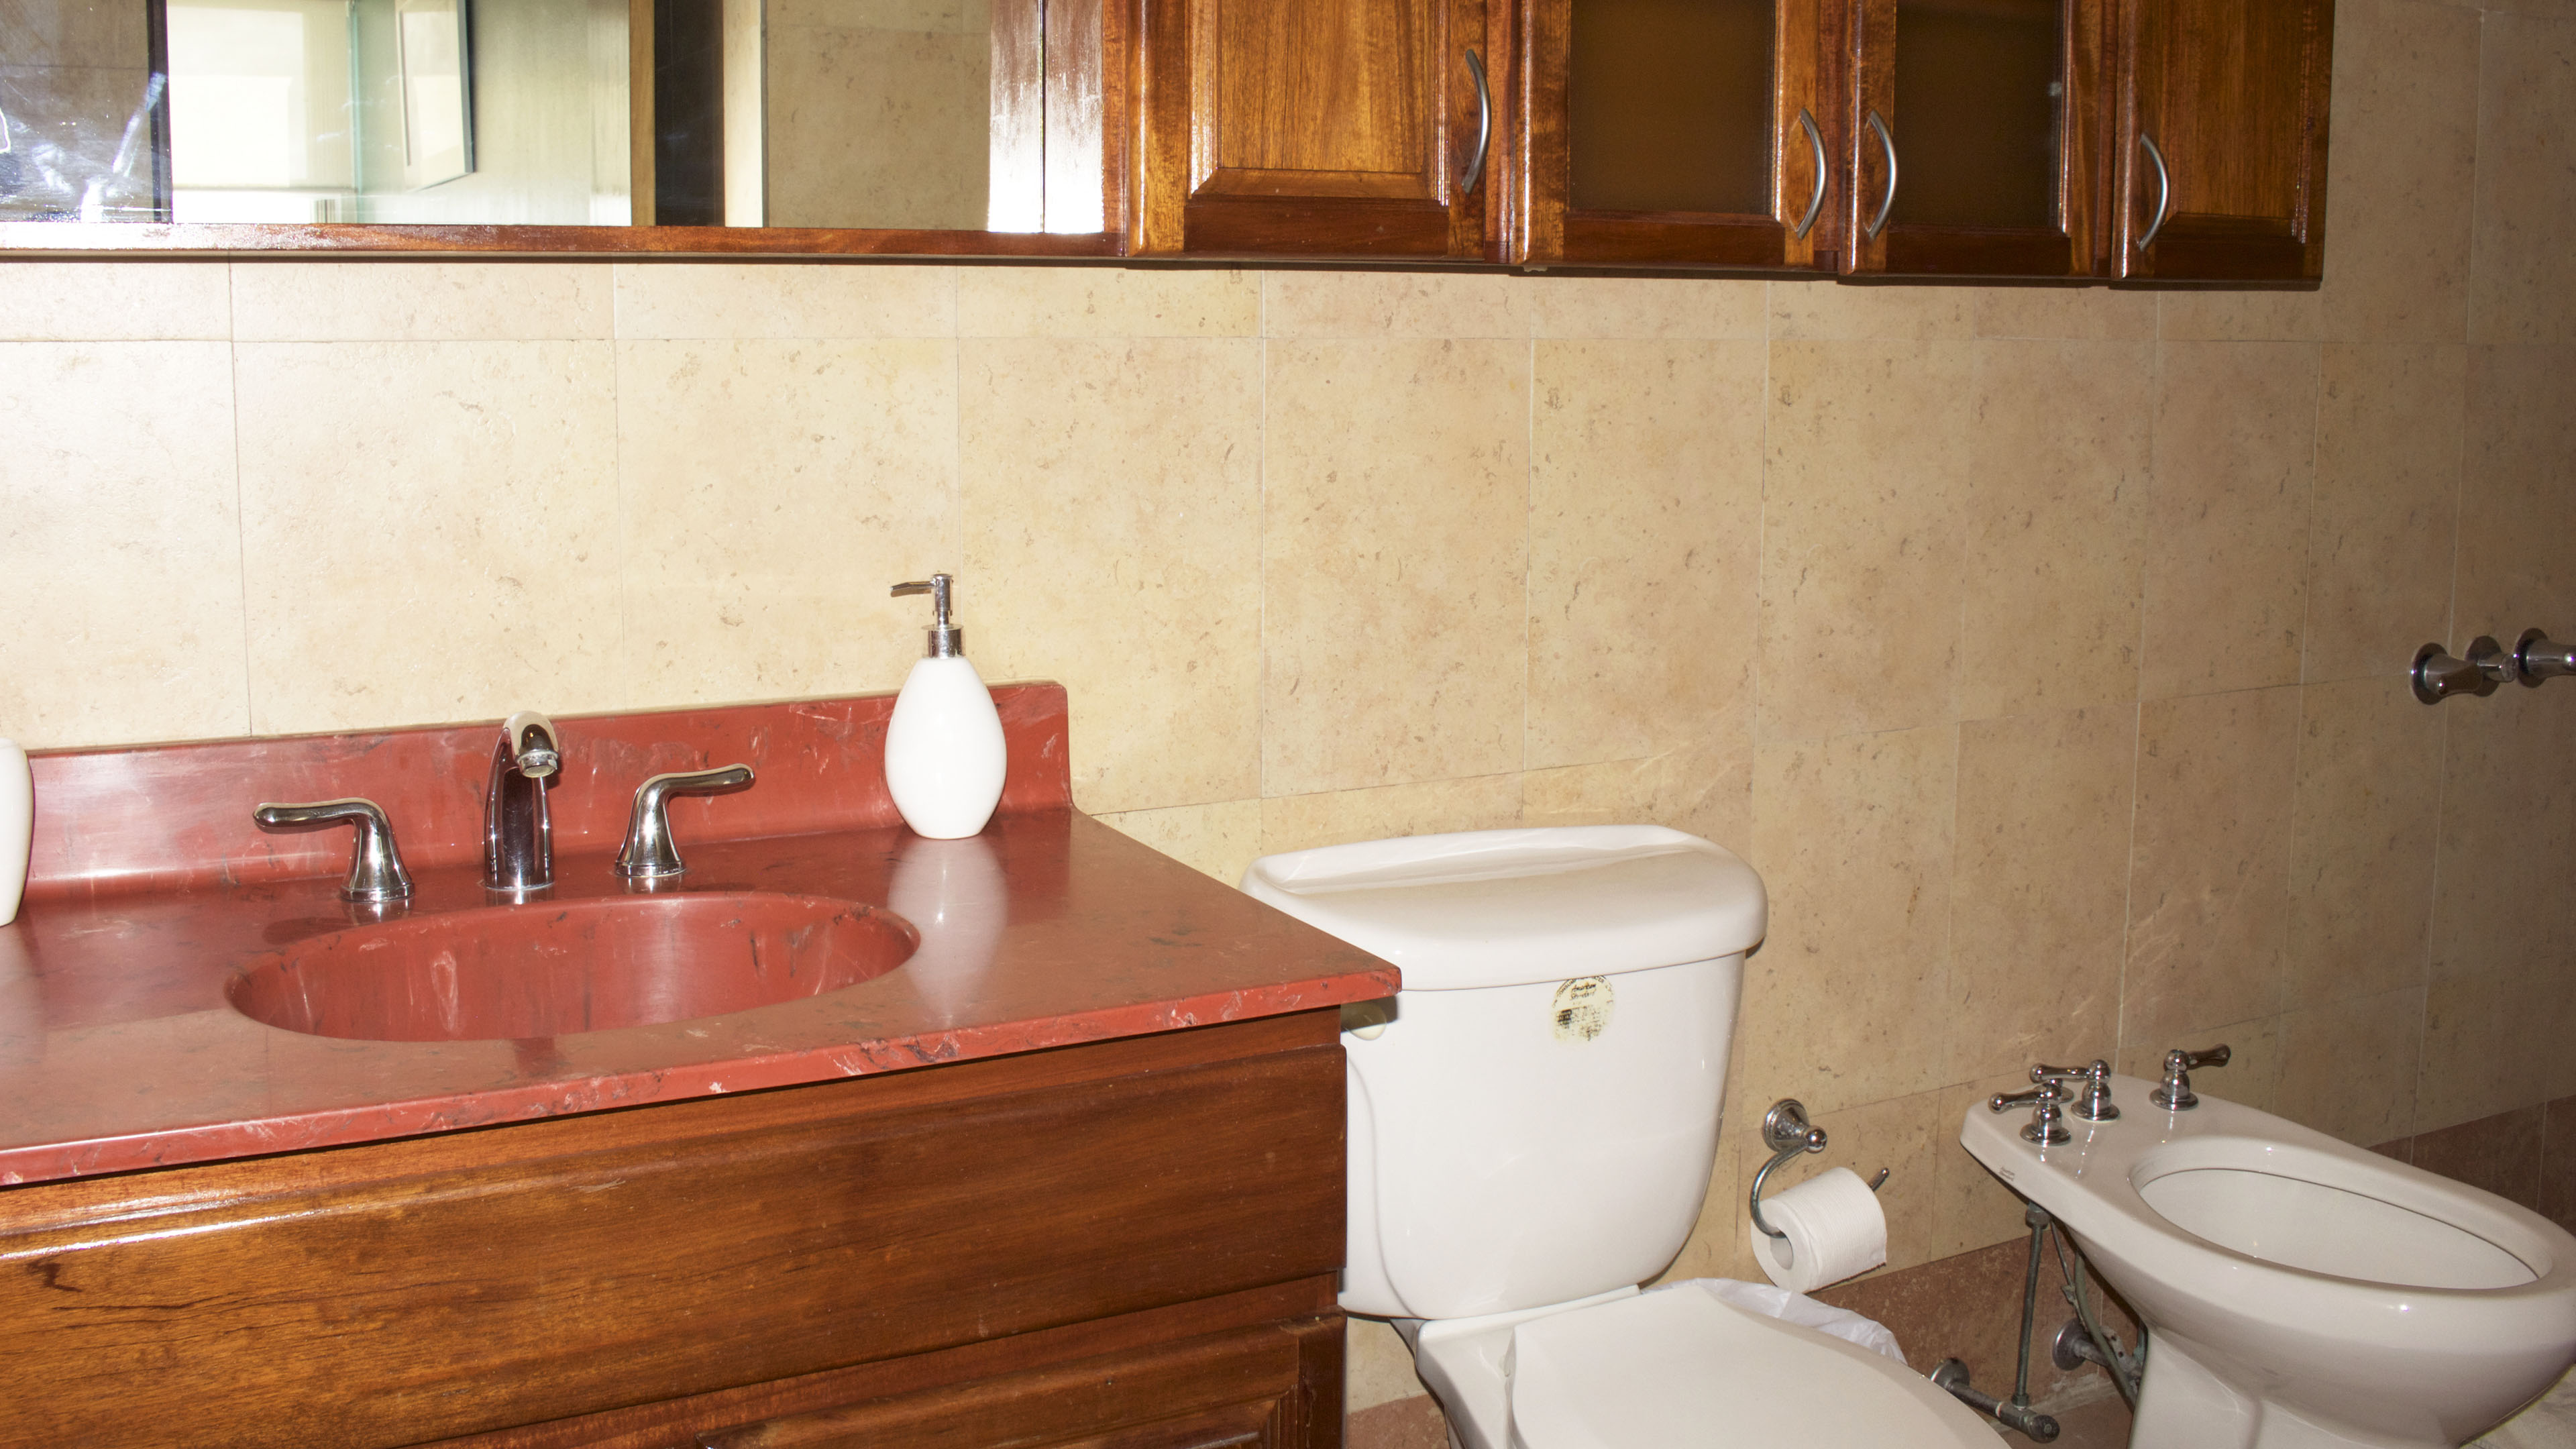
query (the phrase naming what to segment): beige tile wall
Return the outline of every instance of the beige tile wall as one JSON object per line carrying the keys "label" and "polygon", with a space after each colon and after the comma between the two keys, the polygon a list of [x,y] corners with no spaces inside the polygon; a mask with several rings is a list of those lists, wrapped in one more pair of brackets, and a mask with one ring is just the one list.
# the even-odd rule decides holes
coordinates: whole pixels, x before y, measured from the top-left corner
{"label": "beige tile wall", "polygon": [[[2014,1203],[1953,1145],[1958,1115],[2040,1057],[2149,1067],[2166,1046],[2230,1040],[2238,1060],[2202,1084],[2367,1144],[2576,1093],[2576,684],[2423,708],[2400,678],[2417,644],[2539,627],[2576,636],[2576,318],[2562,281],[2576,131],[2576,17],[2394,0],[2341,0],[2329,279],[2316,294],[2158,293],[1434,274],[985,266],[300,262],[0,264],[0,388],[15,422],[0,480],[0,608],[12,622],[0,730],[34,744],[105,743],[893,688],[918,646],[921,611],[887,583],[955,570],[971,651],[992,678],[1051,676],[1071,687],[1079,804],[1227,881],[1257,853],[1394,833],[1645,818],[1700,832],[1747,854],[1774,893],[1773,935],[1750,965],[1723,1152],[1700,1230],[1674,1271],[1752,1274],[1737,1188],[1762,1106],[1795,1093],[1834,1131],[1829,1163],[1895,1169],[1886,1197],[1899,1267],[2017,1234]],[[1399,1346],[1368,1329],[1350,1382],[1357,1405],[1415,1391]]]}

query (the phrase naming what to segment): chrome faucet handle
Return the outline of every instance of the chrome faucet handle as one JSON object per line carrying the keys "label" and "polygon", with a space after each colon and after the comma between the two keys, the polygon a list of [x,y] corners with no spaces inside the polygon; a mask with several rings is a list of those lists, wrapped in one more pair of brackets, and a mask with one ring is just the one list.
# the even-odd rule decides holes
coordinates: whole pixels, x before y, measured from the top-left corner
{"label": "chrome faucet handle", "polygon": [[687,870],[673,843],[666,804],[673,795],[705,795],[727,793],[749,787],[755,780],[754,772],[746,765],[738,765],[692,772],[663,773],[650,777],[637,789],[626,835],[614,867],[618,875],[632,879],[659,879],[678,876]]}
{"label": "chrome faucet handle", "polygon": [[2552,642],[2541,629],[2525,630],[2511,654],[2515,678],[2526,687],[2537,687],[2548,678],[2576,675],[2576,646]]}
{"label": "chrome faucet handle", "polygon": [[551,886],[551,824],[544,781],[561,770],[562,735],[546,715],[531,710],[514,713],[505,721],[493,756],[485,805],[485,887],[520,898]]}
{"label": "chrome faucet handle", "polygon": [[2081,1093],[2070,1111],[2077,1117],[2096,1122],[2116,1119],[2120,1114],[2110,1095],[2107,1082],[2111,1067],[2106,1060],[2097,1059],[2088,1066],[2063,1068],[2035,1065],[2030,1072],[2033,1082],[2083,1083]]}
{"label": "chrome faucet handle", "polygon": [[2031,1105],[2035,1108],[2032,1120],[2021,1129],[2021,1135],[2027,1140],[2043,1146],[2058,1145],[2072,1141],[2072,1134],[2063,1124],[2062,1104],[2068,1100],[2058,1080],[2048,1080],[2033,1088],[2022,1092],[1994,1094],[1987,1102],[1991,1112],[2001,1113],[2022,1105]]}
{"label": "chrome faucet handle", "polygon": [[2467,659],[2451,657],[2438,642],[2425,644],[2416,654],[2409,675],[2413,693],[2424,704],[2434,704],[2457,694],[2490,695],[2501,681],[2514,676],[2515,658],[2491,637],[2480,636],[2470,645]]}
{"label": "chrome faucet handle", "polygon": [[265,830],[297,830],[348,824],[357,826],[349,872],[339,892],[342,899],[355,902],[385,902],[409,898],[413,885],[401,859],[391,824],[383,809],[370,799],[350,798],[304,804],[264,803],[255,808],[253,821]]}
{"label": "chrome faucet handle", "polygon": [[2190,1110],[2198,1105],[2198,1099],[2190,1087],[2189,1072],[2207,1067],[2224,1067],[2231,1059],[2231,1049],[2224,1043],[2198,1052],[2176,1049],[2169,1051],[2164,1060],[2164,1075],[2162,1083],[2150,1093],[2150,1102],[2171,1112]]}

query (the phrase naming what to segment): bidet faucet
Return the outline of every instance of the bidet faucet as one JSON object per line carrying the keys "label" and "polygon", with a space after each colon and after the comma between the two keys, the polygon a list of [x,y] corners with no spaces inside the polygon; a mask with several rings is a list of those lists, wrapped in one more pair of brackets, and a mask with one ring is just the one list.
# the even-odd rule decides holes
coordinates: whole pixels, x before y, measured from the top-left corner
{"label": "bidet faucet", "polygon": [[2108,1086],[2110,1066],[2106,1060],[2096,1059],[2087,1067],[2054,1067],[2036,1064],[2029,1073],[2033,1082],[2062,1082],[2071,1085],[2081,1084],[2081,1095],[2071,1110],[2075,1116],[2094,1122],[2113,1120],[2120,1115],[2118,1107],[2113,1104]]}
{"label": "bidet faucet", "polygon": [[2151,1102],[2172,1112],[2189,1110],[2197,1106],[2198,1100],[2191,1087],[2189,1072],[2203,1068],[2227,1066],[2231,1058],[2230,1048],[2225,1044],[2197,1052],[2176,1049],[2169,1051],[2164,1060],[2163,1082],[2149,1094]]}
{"label": "bidet faucet", "polygon": [[485,885],[488,890],[522,894],[551,886],[551,828],[544,781],[558,772],[561,763],[559,731],[543,713],[522,710],[507,718],[494,754],[485,806]]}
{"label": "bidet faucet", "polygon": [[2044,1147],[2064,1144],[2072,1141],[2072,1134],[2063,1124],[2062,1106],[2068,1099],[2058,1079],[2050,1079],[2027,1091],[1995,1094],[1987,1101],[1991,1112],[2001,1113],[2020,1105],[2031,1105],[2035,1108],[2032,1120],[2021,1129],[2021,1135],[2027,1140]]}

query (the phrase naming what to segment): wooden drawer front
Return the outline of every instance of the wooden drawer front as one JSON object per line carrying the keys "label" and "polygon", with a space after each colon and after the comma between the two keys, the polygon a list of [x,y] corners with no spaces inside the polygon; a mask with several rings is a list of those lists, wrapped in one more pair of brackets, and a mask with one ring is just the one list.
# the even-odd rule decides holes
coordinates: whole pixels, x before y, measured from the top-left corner
{"label": "wooden drawer front", "polygon": [[473,1134],[0,1193],[0,1353],[13,1381],[0,1444],[403,1445],[754,1383],[1329,1273],[1342,1254],[1342,1062],[1328,1030],[1291,1018],[1185,1033],[1194,1062],[1164,1038]]}
{"label": "wooden drawer front", "polygon": [[1207,1449],[1237,1445],[1276,1449],[1314,1443],[1307,1430],[1317,1398],[1304,1372],[1310,1338],[1339,1335],[1340,1321],[1335,1318],[1241,1330],[768,1421],[700,1436],[705,1449],[1089,1449]]}

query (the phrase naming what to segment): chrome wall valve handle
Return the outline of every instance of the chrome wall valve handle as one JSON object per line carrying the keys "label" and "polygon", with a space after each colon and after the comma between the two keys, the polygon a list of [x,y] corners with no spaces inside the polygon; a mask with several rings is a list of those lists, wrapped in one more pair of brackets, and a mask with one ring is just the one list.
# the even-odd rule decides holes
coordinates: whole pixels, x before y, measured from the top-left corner
{"label": "chrome wall valve handle", "polygon": [[616,873],[631,880],[659,880],[682,875],[687,870],[676,849],[667,817],[667,802],[673,795],[706,795],[728,793],[750,787],[756,777],[749,766],[740,764],[700,771],[663,773],[648,778],[637,790],[625,839],[614,865]]}
{"label": "chrome wall valve handle", "polygon": [[2551,641],[2542,630],[2535,628],[2525,631],[2519,638],[2511,656],[2514,678],[2525,687],[2537,687],[2548,678],[2576,675],[2576,646]]}
{"label": "chrome wall valve handle", "polygon": [[2110,1066],[2106,1060],[2097,1059],[2088,1066],[2063,1068],[2035,1065],[2030,1072],[2033,1082],[2082,1083],[2080,1094],[2070,1109],[2074,1116],[2094,1122],[2114,1120],[2120,1115],[2118,1107],[2112,1102],[2108,1086]]}
{"label": "chrome wall valve handle", "polygon": [[2480,636],[2470,644],[2467,659],[2451,657],[2439,643],[2428,643],[2418,650],[2409,673],[2413,692],[2422,703],[2435,704],[2457,694],[2488,695],[2503,681],[2514,677],[2515,658],[2491,637]]}
{"label": "chrome wall valve handle", "polygon": [[380,806],[370,799],[353,797],[305,804],[263,803],[254,810],[254,820],[263,830],[299,830],[354,823],[356,831],[350,868],[339,893],[345,901],[378,903],[405,900],[413,893],[413,884],[402,861],[389,819]]}
{"label": "chrome wall valve handle", "polygon": [[2062,1106],[2068,1100],[2058,1080],[2050,1080],[2023,1092],[1993,1094],[1988,1101],[1990,1112],[2001,1113],[2022,1105],[2034,1106],[2033,1119],[2021,1129],[2022,1138],[2042,1146],[2062,1145],[2072,1141],[2072,1134],[2063,1124]]}
{"label": "chrome wall valve handle", "polygon": [[2197,1052],[2176,1049],[2169,1051],[2164,1060],[2163,1082],[2149,1094],[2152,1103],[2171,1112],[2189,1111],[2198,1105],[2198,1099],[2190,1087],[2189,1072],[2207,1067],[2224,1067],[2233,1056],[2228,1045],[2220,1045]]}

